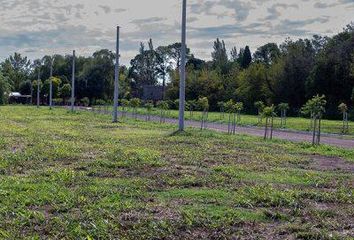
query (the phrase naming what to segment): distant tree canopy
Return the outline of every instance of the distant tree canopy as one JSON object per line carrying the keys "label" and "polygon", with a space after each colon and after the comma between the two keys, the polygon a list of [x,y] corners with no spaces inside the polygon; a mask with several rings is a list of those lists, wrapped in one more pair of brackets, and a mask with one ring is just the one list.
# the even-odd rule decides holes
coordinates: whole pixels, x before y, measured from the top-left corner
{"label": "distant tree canopy", "polygon": [[[218,102],[228,102],[231,98],[234,102],[243,101],[245,110],[250,113],[257,113],[254,102],[262,101],[268,105],[284,103],[289,104],[289,115],[299,115],[301,107],[313,96],[325,94],[328,101],[326,117],[338,117],[338,104],[346,103],[349,109],[353,109],[354,101],[354,25],[350,24],[340,33],[331,37],[314,36],[310,39],[300,39],[296,40],[286,39],[282,44],[268,43],[255,50],[253,56],[249,45],[239,49],[233,46],[228,50],[224,41],[218,37],[214,42],[210,60],[197,59],[187,47],[187,55],[187,65],[186,94],[187,100],[196,100],[202,97],[207,97],[211,110],[219,109]],[[120,98],[142,98],[144,85],[161,85],[165,96],[165,100],[175,101],[179,96],[179,72],[181,61],[181,43],[173,43],[169,45],[155,47],[151,38],[147,44],[141,43],[138,53],[131,61],[129,67],[121,66],[119,79],[120,87]],[[109,101],[113,98],[114,70],[114,64],[115,54],[106,49],[95,52],[91,57],[77,57],[76,64],[76,96],[80,99],[88,97],[91,103],[98,99]],[[24,94],[30,94],[33,83],[37,78],[36,65],[19,53],[15,53],[0,64],[0,92],[19,91]],[[61,97],[66,94],[60,92],[67,89],[71,81],[72,56],[54,55],[56,56],[45,56],[40,60],[41,64],[40,69],[43,90],[43,94],[47,94],[51,62],[54,57],[53,76],[57,79],[55,87],[55,97]]]}

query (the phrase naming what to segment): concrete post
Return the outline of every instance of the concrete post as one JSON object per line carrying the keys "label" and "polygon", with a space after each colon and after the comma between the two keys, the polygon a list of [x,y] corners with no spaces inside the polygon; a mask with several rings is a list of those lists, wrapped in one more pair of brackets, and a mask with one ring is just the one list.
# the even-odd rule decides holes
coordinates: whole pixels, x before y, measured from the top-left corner
{"label": "concrete post", "polygon": [[75,49],[73,52],[72,69],[72,84],[71,89],[72,87],[71,92],[71,109],[72,113],[74,111],[75,97]]}
{"label": "concrete post", "polygon": [[113,117],[113,121],[115,124],[118,120],[118,108],[119,90],[119,63],[120,53],[119,49],[120,33],[120,28],[121,27],[117,26],[117,31],[116,50],[116,58],[115,71],[114,90],[114,102]]}
{"label": "concrete post", "polygon": [[40,64],[38,67],[38,72],[37,87],[37,108],[41,107],[40,106],[40,81],[41,83],[40,76]]}
{"label": "concrete post", "polygon": [[53,91],[52,79],[53,75],[53,65],[54,59],[52,56],[51,60],[50,71],[50,88],[49,99],[49,103],[50,109],[52,109],[52,105]]}
{"label": "concrete post", "polygon": [[187,1],[183,0],[182,13],[182,29],[181,50],[181,57],[180,78],[180,84],[179,105],[179,131],[184,131],[185,125],[185,118],[184,114],[185,110],[185,86],[186,74],[185,70],[186,66],[186,25],[187,5]]}

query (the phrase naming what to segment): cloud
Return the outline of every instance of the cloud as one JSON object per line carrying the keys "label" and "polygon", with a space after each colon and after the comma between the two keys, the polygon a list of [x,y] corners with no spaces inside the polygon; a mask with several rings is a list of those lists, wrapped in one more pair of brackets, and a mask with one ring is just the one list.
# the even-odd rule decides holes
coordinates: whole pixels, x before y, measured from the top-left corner
{"label": "cloud", "polygon": [[[74,49],[78,49],[78,54],[91,55],[93,51],[103,48],[114,49],[115,43],[115,25],[121,25],[121,43],[123,63],[127,64],[137,52],[141,41],[145,42],[151,37],[154,41],[154,46],[165,45],[180,41],[181,25],[181,6],[180,1],[172,0],[156,0],[152,1],[130,0],[104,0],[100,1],[86,0],[63,0],[59,1],[37,0],[0,0],[0,60],[14,51],[18,51],[27,54],[31,57],[40,57],[48,52],[69,53]],[[188,0],[188,43],[193,52],[197,53],[197,57],[209,58],[214,39],[218,37],[224,39],[229,46],[237,45],[241,46],[250,45],[255,48],[269,41],[280,43],[286,37],[308,37],[314,34],[336,33],[353,20],[352,11],[354,4],[354,0],[216,0]]]}

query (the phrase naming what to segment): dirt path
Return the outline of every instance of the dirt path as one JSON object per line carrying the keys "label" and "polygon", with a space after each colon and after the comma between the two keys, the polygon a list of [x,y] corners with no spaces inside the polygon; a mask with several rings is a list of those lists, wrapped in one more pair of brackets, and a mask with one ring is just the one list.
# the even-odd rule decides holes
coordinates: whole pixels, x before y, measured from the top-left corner
{"label": "dirt path", "polygon": [[[273,137],[278,139],[287,140],[295,142],[312,142],[312,133],[299,132],[283,130],[275,129],[273,133]],[[321,137],[321,143],[338,147],[354,149],[354,139],[343,138],[339,135],[335,135],[323,134]],[[243,134],[255,136],[264,136],[264,129],[257,127],[245,127],[237,126],[237,134]],[[207,129],[213,130],[221,132],[228,132],[228,125],[226,124],[209,122],[207,125]],[[200,122],[192,120],[186,120],[185,123],[186,127],[200,128]],[[178,119],[166,118],[166,123],[177,125],[178,123]],[[149,121],[159,122],[161,117],[155,116],[151,116]],[[138,115],[137,118],[142,120],[146,120],[146,115]],[[128,113],[127,116],[132,117],[132,113]],[[110,113],[105,112],[109,115]]]}

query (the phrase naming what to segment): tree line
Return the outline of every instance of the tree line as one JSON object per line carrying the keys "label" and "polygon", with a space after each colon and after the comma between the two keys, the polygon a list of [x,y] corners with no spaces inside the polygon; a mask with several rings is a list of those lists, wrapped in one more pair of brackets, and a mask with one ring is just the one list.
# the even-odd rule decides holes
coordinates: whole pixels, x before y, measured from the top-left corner
{"label": "tree line", "polygon": [[[196,58],[190,49],[186,48],[187,56],[187,63],[186,96],[187,100],[196,100],[206,96],[208,100],[210,110],[219,110],[218,103],[231,101],[242,102],[244,110],[249,113],[257,113],[257,108],[254,103],[260,100],[269,106],[285,103],[290,107],[287,111],[289,115],[300,115],[302,106],[316,94],[325,95],[327,100],[326,110],[326,118],[338,118],[338,105],[344,103],[352,110],[354,103],[354,24],[349,24],[339,33],[331,37],[326,37],[315,35],[311,39],[285,40],[282,44],[269,43],[257,48],[253,54],[248,46],[241,48],[232,46],[229,50],[222,39],[216,39],[213,45],[213,50],[210,61]],[[151,38],[146,44],[141,43],[138,54],[131,60],[129,67],[121,65],[120,72],[120,99],[142,98],[144,85],[162,85],[164,99],[172,102],[178,99],[181,44],[176,43],[165,46],[155,47]],[[6,103],[5,92],[18,91],[23,94],[36,96],[37,75],[40,71],[41,99],[44,104],[48,102],[51,55],[31,62],[26,56],[16,53],[0,63],[0,103]],[[84,98],[92,104],[99,100],[110,101],[113,97],[114,62],[115,54],[106,49],[95,52],[91,57],[77,57],[76,64],[76,93],[77,101]],[[70,85],[72,56],[55,55],[53,67],[53,90],[54,98],[63,103],[70,97],[71,86]]]}

